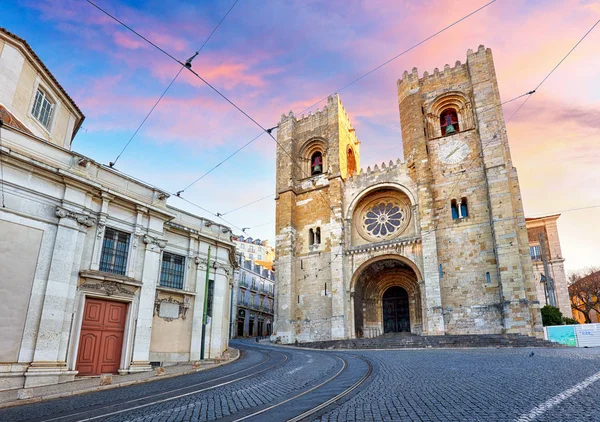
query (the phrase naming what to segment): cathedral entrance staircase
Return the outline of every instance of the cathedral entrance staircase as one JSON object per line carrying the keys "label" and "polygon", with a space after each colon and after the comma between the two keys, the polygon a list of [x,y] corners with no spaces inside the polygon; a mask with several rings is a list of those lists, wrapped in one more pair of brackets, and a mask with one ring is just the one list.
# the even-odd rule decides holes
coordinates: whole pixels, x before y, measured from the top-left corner
{"label": "cathedral entrance staircase", "polygon": [[567,347],[560,344],[532,337],[515,334],[493,335],[456,335],[422,336],[406,333],[390,333],[373,338],[352,339],[314,342],[298,343],[296,346],[320,349],[397,349],[426,348],[461,348],[484,347]]}

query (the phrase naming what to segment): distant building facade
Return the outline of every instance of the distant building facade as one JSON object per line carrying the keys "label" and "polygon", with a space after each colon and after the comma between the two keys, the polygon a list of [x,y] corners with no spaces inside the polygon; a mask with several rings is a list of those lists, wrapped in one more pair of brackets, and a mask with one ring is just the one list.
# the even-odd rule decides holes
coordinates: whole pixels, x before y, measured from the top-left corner
{"label": "distant building facade", "polygon": [[272,334],[274,305],[275,279],[274,273],[270,268],[266,268],[248,259],[244,259],[242,254],[238,254],[239,266],[235,273],[235,280],[233,292],[232,323],[231,337],[245,337],[268,336]]}
{"label": "distant building facade", "polygon": [[[134,372],[151,370],[151,363],[194,361],[200,359],[203,314],[208,313],[204,358],[218,358],[227,348],[235,249],[230,228],[167,205],[168,193],[125,175],[71,150],[71,142],[85,116],[23,39],[0,28],[0,145],[2,205],[0,212],[0,288],[3,293],[3,304],[0,309],[0,389],[31,387],[73,380],[75,376]],[[206,291],[208,307],[204,308]]]}
{"label": "distant building facade", "polygon": [[482,46],[476,51],[468,50],[466,61],[419,75],[417,69],[404,73],[397,86],[404,159],[360,169],[360,143],[338,95],[330,97],[323,109],[305,116],[282,115],[278,127],[276,194],[276,319],[273,337],[287,343],[372,336],[392,331],[431,335],[512,333],[541,337],[542,329],[536,283],[534,279],[517,172],[512,162],[491,51]]}
{"label": "distant building facade", "polygon": [[251,237],[237,236],[233,236],[233,240],[236,246],[237,251],[243,255],[244,259],[253,261],[268,267],[271,266],[275,259],[275,249],[268,245],[268,240],[254,239]]}
{"label": "distant building facade", "polygon": [[526,224],[530,251],[530,255],[532,260],[538,298],[541,305],[542,306],[551,304],[548,297],[548,282],[545,278],[545,273],[542,252],[542,248],[545,248],[549,272],[550,276],[553,280],[555,288],[556,305],[565,317],[572,317],[572,312],[568,289],[568,284],[564,266],[565,259],[562,254],[557,224],[560,214],[556,214],[534,218],[526,218]]}

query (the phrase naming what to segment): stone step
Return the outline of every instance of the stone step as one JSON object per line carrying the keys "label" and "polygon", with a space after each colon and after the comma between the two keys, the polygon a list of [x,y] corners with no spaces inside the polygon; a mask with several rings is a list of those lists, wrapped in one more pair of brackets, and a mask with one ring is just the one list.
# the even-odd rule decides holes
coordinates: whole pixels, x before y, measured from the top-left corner
{"label": "stone step", "polygon": [[399,334],[388,334],[374,338],[299,343],[297,346],[324,349],[363,349],[386,348],[440,348],[449,347],[456,348],[479,347],[565,347],[559,344],[532,337],[514,334],[494,335],[454,335],[432,336],[418,336],[405,333]]}

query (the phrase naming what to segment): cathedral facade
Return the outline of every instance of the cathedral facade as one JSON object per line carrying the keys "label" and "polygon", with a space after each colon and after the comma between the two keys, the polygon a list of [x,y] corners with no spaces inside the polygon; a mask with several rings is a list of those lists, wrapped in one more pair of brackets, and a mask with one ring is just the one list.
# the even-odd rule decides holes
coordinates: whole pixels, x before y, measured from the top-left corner
{"label": "cathedral facade", "polygon": [[417,68],[405,73],[397,85],[404,158],[364,170],[360,168],[360,143],[338,96],[329,97],[327,106],[313,114],[297,118],[291,113],[282,116],[278,129],[276,195],[276,311],[273,337],[284,343],[377,336],[389,332],[409,332],[422,335],[515,333],[540,337],[541,321],[517,173],[512,164],[491,50],[480,46],[477,51],[467,51],[467,62],[418,76]]}

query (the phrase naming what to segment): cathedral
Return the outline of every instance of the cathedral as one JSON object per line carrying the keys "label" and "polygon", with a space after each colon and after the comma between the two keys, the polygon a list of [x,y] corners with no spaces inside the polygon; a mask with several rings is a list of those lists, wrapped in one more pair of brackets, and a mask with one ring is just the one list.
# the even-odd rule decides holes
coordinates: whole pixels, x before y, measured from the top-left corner
{"label": "cathedral", "polygon": [[330,97],[324,109],[297,119],[292,112],[282,117],[278,127],[276,190],[276,311],[273,338],[285,343],[379,336],[390,332],[408,332],[422,335],[510,333],[541,337],[542,327],[517,172],[512,163],[491,50],[480,46],[477,51],[468,50],[466,63],[419,75],[416,68],[404,73],[397,86],[404,159],[360,169],[360,143],[338,96]]}

